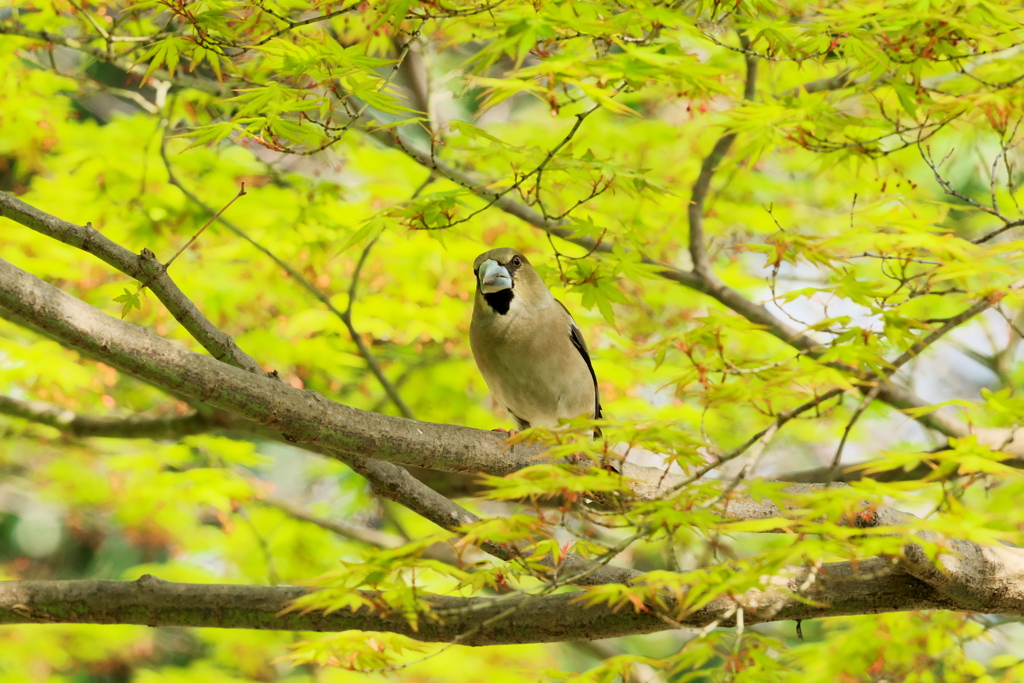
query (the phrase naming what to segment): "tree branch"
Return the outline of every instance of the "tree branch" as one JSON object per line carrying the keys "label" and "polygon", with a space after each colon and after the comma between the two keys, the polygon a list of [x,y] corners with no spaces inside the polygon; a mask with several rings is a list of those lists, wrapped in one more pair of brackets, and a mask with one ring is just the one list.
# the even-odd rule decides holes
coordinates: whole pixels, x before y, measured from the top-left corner
{"label": "tree branch", "polygon": [[[1024,607],[1024,549],[1001,545],[990,546],[971,541],[950,538],[931,530],[915,531],[916,538],[938,549],[938,557],[933,557],[932,552],[918,541],[903,544],[901,555],[889,559],[877,558],[871,562],[887,562],[892,570],[914,577],[957,605],[954,609],[986,611],[996,602],[1017,605],[1013,609]],[[870,506],[859,512],[847,523],[862,528],[906,527],[915,517],[886,506]],[[728,503],[730,516],[746,519],[770,519],[784,516],[774,502],[741,498]],[[795,493],[817,490],[819,486],[797,484],[787,489]],[[841,483],[828,486],[846,486]]]}
{"label": "tree branch", "polygon": [[207,432],[218,427],[210,416],[196,412],[186,416],[150,417],[133,416],[122,418],[83,415],[55,406],[39,402],[24,401],[0,395],[0,413],[47,425],[75,437],[174,439],[185,436]]}
{"label": "tree branch", "polygon": [[[372,373],[381,385],[388,397],[403,416],[409,419],[415,419],[414,413],[404,401],[394,383],[390,381],[384,373],[375,357],[355,327],[352,318],[352,313],[361,272],[369,253],[376,241],[376,238],[368,243],[361,253],[354,271],[348,294],[349,298],[346,308],[340,315],[342,321],[345,325],[353,342]],[[328,304],[330,309],[334,311],[334,307]]]}
{"label": "tree branch", "polygon": [[[714,280],[713,268],[707,255],[704,232],[704,223],[705,203],[713,176],[736,138],[736,132],[727,132],[718,139],[712,150],[703,161],[697,178],[692,188],[691,197],[688,207],[689,237],[690,241],[689,246],[694,274],[705,280]],[[746,75],[744,91],[744,100],[751,101],[755,98],[758,58],[749,53],[745,53]],[[741,43],[745,50],[749,47],[749,40],[742,32],[740,36]]]}
{"label": "tree branch", "polygon": [[[431,102],[430,73],[427,63],[422,54],[422,45],[413,44],[409,46],[409,51],[407,57],[399,66],[399,72],[405,85],[410,106],[413,110],[422,114],[428,135],[433,135],[437,127],[436,112],[432,111]],[[400,54],[406,46],[397,36],[393,41],[396,51]]]}
{"label": "tree branch", "polygon": [[851,81],[849,68],[843,70],[832,76],[810,81],[789,90],[783,92],[779,97],[793,97],[798,96],[803,93],[809,94],[843,89],[851,85],[863,82],[859,80]]}
{"label": "tree branch", "polygon": [[312,514],[292,503],[275,497],[265,496],[257,500],[264,505],[277,509],[293,519],[313,524],[329,531],[339,536],[371,546],[384,549],[392,549],[397,548],[404,544],[405,540],[399,536],[375,529],[357,525],[342,521],[329,520]]}
{"label": "tree branch", "polygon": [[[0,24],[0,35],[12,35],[60,46],[86,54],[103,62],[108,63],[125,72],[140,78],[146,74],[147,65],[143,63],[135,63],[130,59],[111,55],[101,48],[96,48],[64,35],[45,31],[35,31],[24,28],[8,20]],[[190,88],[213,94],[222,94],[226,92],[225,86],[213,79],[186,73],[181,69],[174,77],[165,69],[159,68],[152,71],[150,77],[185,88]]]}
{"label": "tree branch", "polygon": [[147,248],[137,255],[109,239],[88,224],[80,226],[40,211],[8,193],[0,191],[0,215],[42,234],[91,254],[123,273],[148,286],[180,324],[216,359],[251,372],[265,375],[259,364],[238,347],[232,338],[213,325],[171,279],[165,268]]}
{"label": "tree branch", "polygon": [[287,25],[263,37],[257,42],[250,45],[243,45],[227,42],[223,43],[232,47],[250,49],[258,47],[297,28],[326,21],[336,17],[359,9],[361,3],[356,3],[347,7],[299,20],[293,20],[270,10],[260,3],[258,8]]}
{"label": "tree branch", "polygon": [[[1024,614],[1019,588],[1002,595],[987,593],[984,600],[968,609],[916,578],[894,570],[890,561],[880,559],[863,561],[856,570],[850,563],[825,564],[808,580],[811,570],[793,569],[789,576],[772,578],[765,590],[752,590],[744,594],[718,598],[691,613],[680,612],[671,598],[665,598],[667,609],[661,611],[648,604],[641,609],[611,607],[604,604],[585,606],[577,593],[468,598],[422,594],[431,611],[418,614],[418,629],[414,630],[400,612],[340,609],[329,614],[295,611],[281,612],[310,590],[305,588],[171,583],[147,575],[134,582],[96,581],[0,581],[0,624],[29,623],[83,623],[317,631],[363,630],[395,632],[426,642],[454,642],[473,646],[587,640],[656,632],[680,627],[733,626],[738,605],[743,607],[745,624],[846,615],[930,609],[955,609],[1017,615]],[[1019,560],[1005,570],[1021,573]]]}
{"label": "tree branch", "polygon": [[[342,521],[329,520],[312,514],[303,509],[284,500],[272,497],[264,497],[259,499],[262,504],[275,508],[294,519],[312,524],[345,538],[382,549],[395,549],[405,544],[406,540],[400,536],[364,526],[359,526]],[[471,549],[461,555],[448,543],[439,542],[423,550],[422,557],[456,565],[478,559],[480,554]]]}

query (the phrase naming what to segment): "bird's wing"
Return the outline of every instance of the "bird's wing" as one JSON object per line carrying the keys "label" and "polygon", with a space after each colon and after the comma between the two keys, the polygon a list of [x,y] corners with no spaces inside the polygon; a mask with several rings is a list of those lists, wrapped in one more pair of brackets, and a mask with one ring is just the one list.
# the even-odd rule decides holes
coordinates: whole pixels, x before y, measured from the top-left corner
{"label": "bird's wing", "polygon": [[[560,301],[556,300],[559,305],[565,311],[570,323],[570,339],[573,345],[579,352],[586,363],[592,378],[594,386],[595,406],[594,417],[599,420],[602,416],[596,374],[593,367],[586,343],[579,328],[566,307]],[[595,435],[600,436],[601,434],[599,429],[595,429]]]}

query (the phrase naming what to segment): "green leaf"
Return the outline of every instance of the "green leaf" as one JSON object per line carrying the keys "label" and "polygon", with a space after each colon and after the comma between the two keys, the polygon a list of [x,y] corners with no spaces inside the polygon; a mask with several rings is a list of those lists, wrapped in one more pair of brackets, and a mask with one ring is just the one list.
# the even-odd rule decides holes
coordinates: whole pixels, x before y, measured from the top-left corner
{"label": "green leaf", "polygon": [[125,287],[122,294],[114,298],[113,300],[123,304],[121,314],[121,319],[124,319],[133,308],[141,310],[141,302],[139,294],[142,290],[140,289],[133,293]]}

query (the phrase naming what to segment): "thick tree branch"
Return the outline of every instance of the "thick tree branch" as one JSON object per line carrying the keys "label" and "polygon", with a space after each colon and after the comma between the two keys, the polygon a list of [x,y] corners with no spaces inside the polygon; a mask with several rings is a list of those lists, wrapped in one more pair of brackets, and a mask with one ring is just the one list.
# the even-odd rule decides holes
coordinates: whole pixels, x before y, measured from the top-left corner
{"label": "thick tree branch", "polygon": [[[327,615],[317,612],[282,611],[294,600],[308,593],[306,588],[169,583],[147,575],[134,582],[95,581],[49,581],[0,582],[0,624],[27,623],[84,623],[318,631],[364,630],[396,632],[425,642],[459,642],[467,646],[587,640],[655,632],[680,627],[733,626],[738,606],[744,608],[744,624],[845,615],[931,609],[957,609],[1019,615],[1024,611],[1019,589],[999,594],[986,593],[982,602],[968,609],[916,578],[893,570],[892,562],[879,559],[862,562],[856,570],[848,563],[824,564],[811,580],[807,569],[794,569],[790,576],[771,579],[768,589],[717,599],[692,613],[678,612],[670,598],[666,610],[585,606],[577,592],[542,596],[506,596],[496,599],[424,595],[432,611],[421,614],[415,631],[400,613],[340,610]],[[1011,568],[1019,574],[1023,567],[1018,563]]]}
{"label": "thick tree branch", "polygon": [[[929,549],[915,541],[904,545],[901,556],[886,560],[871,560],[889,562],[891,570],[914,577],[957,605],[957,610],[987,612],[994,603],[1015,604],[1014,610],[1024,608],[1024,549],[1000,545],[988,546],[974,542],[947,537],[933,531],[926,530],[915,533],[922,542],[939,548],[938,559],[933,559]],[[903,527],[914,518],[910,515],[885,506],[874,506],[861,511],[851,523],[859,527]],[[770,519],[782,516],[782,512],[772,501],[744,499],[729,502],[729,513],[745,519]],[[797,484],[789,489],[794,492],[815,490],[820,487]]]}
{"label": "thick tree branch", "polygon": [[[990,547],[975,542],[946,537],[931,530],[916,534],[924,541],[938,546],[941,550],[937,561],[933,560],[926,548],[916,543],[906,544],[897,564],[901,570],[927,584],[965,609],[973,607],[978,611],[988,611],[986,606],[996,602],[1012,603],[1024,608],[1024,549],[999,545]],[[874,515],[874,525],[879,526],[895,526],[906,522],[910,516],[890,508],[879,508]]]}

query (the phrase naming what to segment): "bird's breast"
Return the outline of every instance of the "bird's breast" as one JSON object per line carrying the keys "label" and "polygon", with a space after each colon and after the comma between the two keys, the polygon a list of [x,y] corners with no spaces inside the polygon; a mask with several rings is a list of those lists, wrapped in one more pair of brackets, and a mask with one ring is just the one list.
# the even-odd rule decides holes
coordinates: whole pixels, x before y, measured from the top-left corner
{"label": "bird's breast", "polygon": [[471,346],[480,371],[496,399],[518,418],[532,425],[558,426],[558,420],[593,414],[595,401],[593,380],[585,360],[572,344],[568,324],[557,325],[558,329],[539,330],[526,325],[474,320],[471,330]]}

